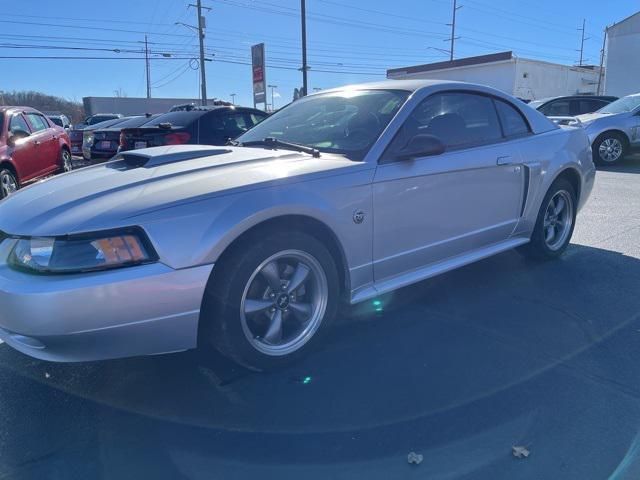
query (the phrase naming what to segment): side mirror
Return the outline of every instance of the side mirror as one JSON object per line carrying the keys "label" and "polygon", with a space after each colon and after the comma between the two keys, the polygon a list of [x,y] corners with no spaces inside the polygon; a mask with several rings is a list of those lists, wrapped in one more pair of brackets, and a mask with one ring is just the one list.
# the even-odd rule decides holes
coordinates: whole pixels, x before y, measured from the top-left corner
{"label": "side mirror", "polygon": [[413,137],[402,150],[398,151],[397,159],[402,160],[408,160],[419,157],[432,156],[439,155],[445,152],[445,146],[439,138],[435,136],[427,134],[418,134]]}
{"label": "side mirror", "polygon": [[30,133],[26,131],[19,129],[15,129],[17,130],[12,131],[7,140],[7,144],[10,146],[15,146],[15,143],[19,140],[27,137],[30,136]]}

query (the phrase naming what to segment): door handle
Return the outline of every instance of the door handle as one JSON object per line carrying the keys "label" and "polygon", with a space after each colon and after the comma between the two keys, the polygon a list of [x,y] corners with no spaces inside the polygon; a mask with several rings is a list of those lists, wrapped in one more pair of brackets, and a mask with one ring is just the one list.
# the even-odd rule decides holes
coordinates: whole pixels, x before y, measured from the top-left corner
{"label": "door handle", "polygon": [[41,143],[41,142],[36,140],[34,143],[35,146],[39,146]]}
{"label": "door handle", "polygon": [[501,156],[497,157],[497,165],[511,165],[516,163],[513,157],[509,155],[504,155],[506,156]]}

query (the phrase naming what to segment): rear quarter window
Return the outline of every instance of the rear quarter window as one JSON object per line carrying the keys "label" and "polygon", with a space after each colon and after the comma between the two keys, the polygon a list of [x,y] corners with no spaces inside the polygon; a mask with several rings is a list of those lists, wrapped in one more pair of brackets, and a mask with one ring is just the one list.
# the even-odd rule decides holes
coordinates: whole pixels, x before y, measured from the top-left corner
{"label": "rear quarter window", "polygon": [[531,131],[527,122],[522,113],[513,106],[502,100],[496,98],[495,102],[499,117],[502,125],[504,136],[508,138],[520,136],[529,134]]}

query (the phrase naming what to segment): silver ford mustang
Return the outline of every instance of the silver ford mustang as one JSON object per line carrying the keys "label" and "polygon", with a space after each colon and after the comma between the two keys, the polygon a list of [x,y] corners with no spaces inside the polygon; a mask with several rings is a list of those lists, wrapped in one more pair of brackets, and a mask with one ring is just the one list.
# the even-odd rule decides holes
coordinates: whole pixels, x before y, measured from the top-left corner
{"label": "silver ford mustang", "polygon": [[224,147],[196,146],[165,146],[122,153],[108,163],[67,173],[24,189],[0,203],[0,337],[17,350],[37,358],[55,361],[82,361],[171,352],[210,345],[244,365],[259,370],[275,367],[304,353],[316,343],[329,326],[340,301],[356,303],[515,247],[537,258],[554,258],[567,248],[578,212],[591,193],[595,174],[588,137],[582,128],[558,127],[540,113],[500,91],[478,85],[437,81],[387,81],[323,91],[292,103]]}

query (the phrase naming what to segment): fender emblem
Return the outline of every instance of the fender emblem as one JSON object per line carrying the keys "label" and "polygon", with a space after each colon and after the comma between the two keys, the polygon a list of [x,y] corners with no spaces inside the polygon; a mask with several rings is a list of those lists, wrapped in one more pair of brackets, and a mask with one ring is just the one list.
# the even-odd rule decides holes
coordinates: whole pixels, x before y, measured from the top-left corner
{"label": "fender emblem", "polygon": [[360,210],[356,210],[353,214],[353,219],[354,223],[359,224],[363,223],[365,216],[365,215],[364,211]]}

